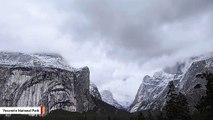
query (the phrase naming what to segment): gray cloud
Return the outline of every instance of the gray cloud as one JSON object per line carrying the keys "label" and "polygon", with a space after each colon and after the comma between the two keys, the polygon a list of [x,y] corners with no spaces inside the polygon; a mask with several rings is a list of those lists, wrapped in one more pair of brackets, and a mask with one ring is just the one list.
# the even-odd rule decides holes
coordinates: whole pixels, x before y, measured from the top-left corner
{"label": "gray cloud", "polygon": [[[163,44],[162,40],[158,34],[162,34],[162,31],[159,31],[158,28],[165,24],[169,24],[171,27],[175,24],[184,24],[189,19],[200,19],[205,12],[212,11],[212,7],[213,3],[211,0],[190,0],[186,1],[182,0],[177,1],[173,0],[164,0],[160,2],[156,0],[144,1],[133,0],[121,1],[123,0],[116,1],[106,0],[108,1],[91,0],[85,1],[79,1],[74,5],[77,5],[78,11],[81,14],[87,19],[88,25],[86,28],[83,27],[82,29],[86,29],[89,35],[97,34],[105,39],[104,43],[108,44],[114,48],[119,48],[117,49],[108,49],[107,51],[109,55],[113,57],[118,56],[123,58],[126,55],[131,58],[135,59],[139,56],[143,56],[145,60],[145,58],[149,58],[158,57],[164,55],[169,55],[174,53],[178,51],[183,48],[177,45],[172,47],[164,47],[170,45],[174,40],[170,39],[164,40],[165,42],[170,41],[168,44]],[[188,38],[184,36],[173,36],[175,37],[179,37],[179,41],[183,41]],[[185,31],[185,29],[183,26],[182,30]],[[207,41],[206,39],[201,40]],[[77,32],[81,34],[78,30]]]}

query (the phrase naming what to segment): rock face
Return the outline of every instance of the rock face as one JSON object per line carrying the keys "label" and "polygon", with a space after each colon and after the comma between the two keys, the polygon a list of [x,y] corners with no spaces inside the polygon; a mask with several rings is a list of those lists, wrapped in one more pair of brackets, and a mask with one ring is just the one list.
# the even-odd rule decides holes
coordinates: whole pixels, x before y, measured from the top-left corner
{"label": "rock face", "polygon": [[[207,70],[213,72],[213,59],[212,54],[207,54],[209,55],[204,55],[197,57],[190,58],[180,62],[175,65],[171,67],[164,68],[161,72],[156,72],[152,77],[148,76],[145,76],[134,100],[128,110],[131,112],[135,112],[143,110],[161,110],[164,105],[166,97],[166,95],[168,91],[168,83],[173,80],[177,90],[186,95],[187,99],[189,103],[190,110],[192,111],[195,109],[194,107],[203,95],[205,95],[205,84],[206,84],[205,80],[199,79],[201,78],[196,78],[196,75],[203,72]],[[200,86],[201,84],[201,87],[197,87],[195,86]]]}
{"label": "rock face", "polygon": [[90,94],[94,97],[100,100],[102,100],[101,94],[100,93],[97,87],[94,83],[91,82],[90,85],[89,89],[90,87]]}
{"label": "rock face", "polygon": [[158,72],[153,75],[153,77],[147,76],[145,76],[141,85],[139,89],[135,98],[135,99],[130,107],[130,112],[136,112],[142,110],[157,109],[162,105],[164,101],[162,101],[164,98],[167,92],[166,91],[168,90],[166,90],[168,82],[174,78],[174,75],[169,74],[164,72]]}
{"label": "rock face", "polygon": [[87,66],[81,69],[75,69],[68,66],[64,61],[62,57],[57,55],[51,54],[28,54],[18,53],[0,52],[0,106],[18,106],[22,107],[33,106],[38,106],[45,105],[47,113],[54,110],[59,109],[66,110],[72,112],[82,112],[90,110],[95,106],[91,98],[89,91],[89,82],[90,84],[89,75],[89,70]]}
{"label": "rock face", "polygon": [[107,90],[102,90],[104,91],[101,91],[102,100],[107,103],[119,109],[124,109],[113,97],[112,93],[111,92]]}
{"label": "rock face", "polygon": [[203,95],[205,95],[205,91],[206,89],[205,84],[206,86],[206,80],[200,79],[202,78],[197,78],[196,75],[203,72],[208,71],[212,73],[213,73],[213,57],[207,59],[194,62],[193,62],[188,70],[184,75],[180,82],[179,86],[178,87],[181,92],[185,94],[189,102],[189,106],[192,111],[195,109],[194,107],[198,102]]}
{"label": "rock face", "polygon": [[57,54],[48,54],[44,53],[28,54],[13,52],[0,52],[0,64],[3,65],[7,65],[23,67],[43,67],[58,68],[72,71],[75,68],[70,67],[65,61],[62,56],[61,56]]}

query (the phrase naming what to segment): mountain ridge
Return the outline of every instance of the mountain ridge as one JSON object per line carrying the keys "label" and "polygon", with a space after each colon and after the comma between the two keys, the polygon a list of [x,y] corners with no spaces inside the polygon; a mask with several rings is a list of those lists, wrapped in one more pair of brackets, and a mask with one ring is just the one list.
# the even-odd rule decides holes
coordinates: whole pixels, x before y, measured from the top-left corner
{"label": "mountain ridge", "polygon": [[[197,78],[195,76],[200,73],[206,71],[204,70],[209,70],[213,72],[212,68],[213,56],[212,52],[206,54],[194,57],[186,58],[185,60],[178,62],[173,66],[163,68],[162,70],[155,73],[152,77],[147,75],[144,78],[140,86],[133,102],[128,109],[131,112],[135,112],[145,110],[158,110],[160,111],[164,105],[165,101],[165,99],[168,89],[168,84],[170,81],[174,81],[174,83],[177,89],[184,94],[188,98],[190,110],[193,111],[195,110],[195,106],[201,97],[201,96],[205,95],[205,81]],[[202,84],[202,89],[196,90],[192,88],[198,84]],[[198,92],[200,93],[196,92],[195,91],[200,91]],[[193,84],[190,82],[194,82]]]}

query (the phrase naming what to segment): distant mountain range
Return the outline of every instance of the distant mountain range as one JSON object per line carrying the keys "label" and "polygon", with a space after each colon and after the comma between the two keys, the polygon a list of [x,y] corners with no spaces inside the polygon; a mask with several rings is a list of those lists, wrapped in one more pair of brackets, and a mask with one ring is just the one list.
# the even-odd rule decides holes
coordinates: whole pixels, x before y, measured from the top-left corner
{"label": "distant mountain range", "polygon": [[[113,95],[110,91],[106,90],[100,92],[95,84],[90,82],[90,72],[88,67],[78,68],[80,69],[70,67],[60,55],[54,54],[29,54],[13,52],[0,52],[0,106],[39,106],[44,105],[48,114],[56,110],[63,110],[71,112],[86,113],[84,112],[102,113],[123,114],[130,114],[124,110],[124,107],[119,104],[113,97]],[[202,96],[205,95],[205,81],[199,78],[196,78],[196,74],[207,71],[213,72],[213,53],[203,55],[189,58],[178,62],[173,66],[167,67],[157,72],[152,76],[146,75],[143,79],[134,101],[128,108],[128,111],[132,113],[147,110],[161,110],[165,104],[165,98],[168,91],[168,82],[173,81],[178,91],[182,92],[187,98],[191,112],[195,110],[195,106]]]}
{"label": "distant mountain range", "polygon": [[119,109],[124,109],[124,107],[117,102],[114,98],[112,93],[108,90],[104,90],[102,91],[101,92],[102,100],[107,103]]}
{"label": "distant mountain range", "polygon": [[91,82],[90,85],[90,94],[94,97],[98,99],[103,101],[104,102],[117,108],[118,109],[124,109],[122,105],[121,105],[113,98],[113,94],[108,90],[104,90],[100,92],[102,93],[100,93],[97,87],[94,83]]}

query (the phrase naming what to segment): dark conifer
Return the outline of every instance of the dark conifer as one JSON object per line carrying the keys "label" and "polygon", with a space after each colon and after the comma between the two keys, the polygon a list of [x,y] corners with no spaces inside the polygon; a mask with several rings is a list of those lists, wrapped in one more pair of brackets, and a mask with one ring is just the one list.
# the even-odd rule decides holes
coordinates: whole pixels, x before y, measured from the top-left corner
{"label": "dark conifer", "polygon": [[213,110],[213,74],[209,72],[204,72],[206,73],[198,74],[196,77],[200,78],[205,79],[207,83],[206,86],[206,96],[203,96],[200,101],[196,107],[199,111],[199,112],[203,113],[201,112],[209,111]]}
{"label": "dark conifer", "polygon": [[145,119],[144,115],[140,112],[137,117],[137,120],[145,120]]}
{"label": "dark conifer", "polygon": [[167,120],[190,120],[190,116],[188,107],[188,103],[186,98],[183,94],[179,92],[179,94],[175,89],[175,85],[174,87],[173,81],[170,81],[168,87],[169,87],[169,91],[168,91],[166,99],[166,104],[164,108],[163,109],[164,114],[165,112],[164,118]]}

